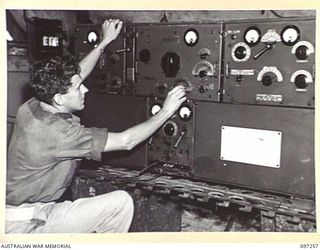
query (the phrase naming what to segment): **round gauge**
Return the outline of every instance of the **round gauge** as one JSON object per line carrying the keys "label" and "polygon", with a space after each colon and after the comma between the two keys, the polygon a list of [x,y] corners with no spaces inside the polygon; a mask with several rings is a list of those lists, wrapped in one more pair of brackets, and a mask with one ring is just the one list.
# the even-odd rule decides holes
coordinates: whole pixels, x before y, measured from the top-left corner
{"label": "round gauge", "polygon": [[150,111],[150,112],[152,116],[156,114],[161,110],[162,106],[162,105],[158,103],[155,103],[151,106]]}
{"label": "round gauge", "polygon": [[181,120],[186,121],[190,120],[192,116],[193,113],[191,107],[188,105],[183,105],[179,110],[179,118],[180,116]]}
{"label": "round gauge", "polygon": [[195,29],[188,29],[185,33],[184,38],[184,42],[185,40],[186,45],[190,46],[194,46],[198,43],[199,39],[199,34],[197,30]]}
{"label": "round gauge", "polygon": [[282,43],[288,46],[292,46],[293,45],[299,40],[300,36],[300,31],[296,26],[292,25],[287,25],[289,26],[284,27],[281,33],[281,39]]}
{"label": "round gauge", "polygon": [[87,35],[87,40],[90,44],[94,44],[97,43],[98,37],[98,36],[97,32],[93,31],[90,31]]}
{"label": "round gauge", "polygon": [[253,46],[257,45],[260,42],[261,38],[261,31],[256,27],[250,27],[245,31],[244,36],[244,40],[248,45]]}

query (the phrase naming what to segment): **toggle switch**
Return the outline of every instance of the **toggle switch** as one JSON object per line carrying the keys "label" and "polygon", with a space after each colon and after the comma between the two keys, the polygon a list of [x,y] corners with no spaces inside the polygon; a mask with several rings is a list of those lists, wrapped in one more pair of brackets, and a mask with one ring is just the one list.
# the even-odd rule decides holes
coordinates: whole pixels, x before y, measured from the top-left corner
{"label": "toggle switch", "polygon": [[183,129],[180,133],[179,137],[177,141],[174,146],[174,148],[178,148],[179,145],[181,141],[186,134],[186,131],[184,130]]}

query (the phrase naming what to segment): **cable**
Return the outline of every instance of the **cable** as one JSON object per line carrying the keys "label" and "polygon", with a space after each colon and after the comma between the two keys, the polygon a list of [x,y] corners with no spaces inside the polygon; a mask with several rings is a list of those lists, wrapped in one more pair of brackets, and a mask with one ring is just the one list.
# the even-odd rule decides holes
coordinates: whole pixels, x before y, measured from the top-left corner
{"label": "cable", "polygon": [[270,10],[271,14],[272,12],[276,17],[280,18],[284,18],[286,17],[279,14],[275,11],[274,10]]}
{"label": "cable", "polygon": [[158,162],[154,162],[138,172],[138,174],[134,176],[127,179],[119,180],[120,181],[115,181],[116,184],[125,184],[132,181],[133,180],[137,179],[140,176],[144,173],[149,169],[157,165],[158,164],[160,163]]}

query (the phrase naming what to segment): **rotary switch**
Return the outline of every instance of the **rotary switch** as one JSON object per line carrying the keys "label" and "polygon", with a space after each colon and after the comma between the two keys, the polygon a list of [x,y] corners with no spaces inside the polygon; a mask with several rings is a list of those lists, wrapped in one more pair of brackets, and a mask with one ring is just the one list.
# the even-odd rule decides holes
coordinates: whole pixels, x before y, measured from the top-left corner
{"label": "rotary switch", "polygon": [[172,137],[177,135],[177,133],[178,127],[176,123],[172,121],[168,121],[163,127],[163,131],[164,135],[169,136],[167,137]]}
{"label": "rotary switch", "polygon": [[192,74],[192,75],[200,77],[202,79],[208,76],[213,76],[215,72],[215,69],[216,65],[214,65],[210,62],[205,60],[203,60],[199,62],[193,67]]}
{"label": "rotary switch", "polygon": [[262,84],[265,86],[270,86],[272,83],[272,79],[273,79],[271,75],[266,74],[266,76],[265,74],[262,78]]}
{"label": "rotary switch", "polygon": [[296,56],[299,60],[303,60],[307,59],[308,55],[307,52],[308,48],[304,45],[300,45],[302,46],[299,46],[296,50],[295,54]]}
{"label": "rotary switch", "polygon": [[305,70],[299,70],[295,72],[294,72],[291,77],[290,82],[294,83],[295,85],[298,89],[302,89],[306,88],[309,84],[313,82],[313,78],[310,72],[309,72]]}
{"label": "rotary switch", "polygon": [[295,84],[297,88],[302,89],[307,87],[308,85],[308,83],[306,81],[306,76],[302,74],[298,75],[297,75],[294,81]]}

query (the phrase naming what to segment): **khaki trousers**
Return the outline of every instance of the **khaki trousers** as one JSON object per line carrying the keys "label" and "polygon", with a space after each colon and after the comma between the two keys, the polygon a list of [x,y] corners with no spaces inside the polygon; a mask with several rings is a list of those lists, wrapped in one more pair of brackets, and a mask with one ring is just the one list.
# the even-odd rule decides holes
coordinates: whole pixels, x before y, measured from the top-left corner
{"label": "khaki trousers", "polygon": [[7,216],[6,221],[6,233],[87,233],[124,232],[128,232],[133,216],[133,201],[130,195],[124,191],[116,191],[88,198],[81,198],[74,201],[67,201],[60,203],[50,203],[46,204],[42,203],[31,204],[34,206],[33,217],[32,219],[21,220],[21,215],[19,215],[19,221],[14,219],[14,213],[11,212],[13,208],[18,209],[22,206],[16,207],[10,206],[10,216]]}

